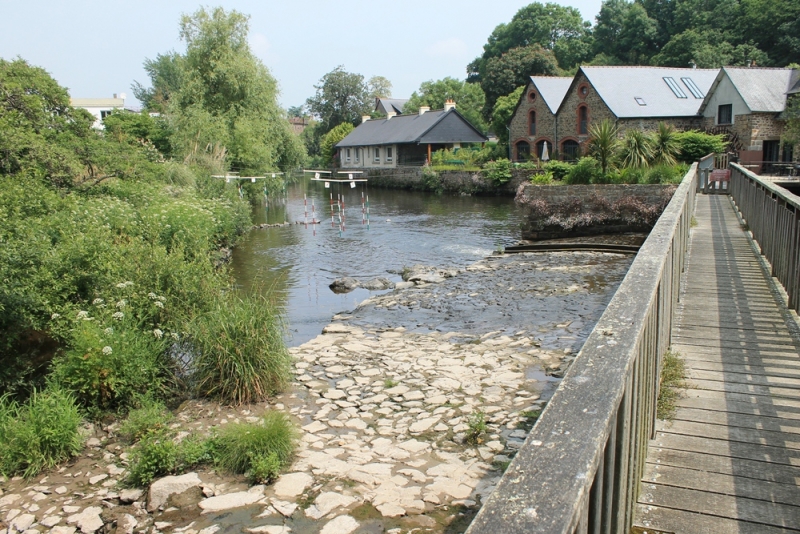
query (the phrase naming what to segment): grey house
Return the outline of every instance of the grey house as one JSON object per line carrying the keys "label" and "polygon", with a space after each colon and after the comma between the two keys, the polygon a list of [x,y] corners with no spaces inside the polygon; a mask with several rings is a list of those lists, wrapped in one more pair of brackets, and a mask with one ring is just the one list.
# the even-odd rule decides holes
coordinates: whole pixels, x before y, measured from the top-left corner
{"label": "grey house", "polygon": [[369,116],[363,117],[363,122],[337,145],[340,168],[391,168],[399,166],[423,166],[435,150],[458,148],[464,143],[483,143],[488,139],[480,132],[455,109],[455,103],[447,102],[444,110],[432,111],[425,107],[421,108],[418,113],[399,115],[389,112],[386,118],[370,120]]}

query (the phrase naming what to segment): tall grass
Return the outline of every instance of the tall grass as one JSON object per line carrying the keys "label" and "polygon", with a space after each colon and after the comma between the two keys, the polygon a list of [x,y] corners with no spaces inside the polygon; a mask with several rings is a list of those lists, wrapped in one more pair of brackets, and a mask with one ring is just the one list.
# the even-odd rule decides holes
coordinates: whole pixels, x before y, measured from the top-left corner
{"label": "tall grass", "polygon": [[4,475],[13,475],[20,474],[27,478],[34,476],[44,469],[50,468],[78,453],[82,447],[82,439],[78,429],[81,419],[74,397],[69,393],[57,388],[53,388],[40,392],[34,391],[25,404],[19,404],[6,396],[0,397],[0,472]]}
{"label": "tall grass", "polygon": [[197,317],[188,327],[193,353],[193,379],[200,395],[215,397],[226,403],[239,404],[255,402],[281,391],[290,381],[291,359],[283,341],[281,318],[273,303],[258,295],[241,297],[233,293],[227,293],[218,300],[214,309]]}
{"label": "tall grass", "polygon": [[265,414],[260,424],[241,423],[225,425],[214,441],[215,457],[217,464],[229,472],[239,474],[244,473],[271,457],[277,460],[280,466],[288,465],[293,455],[295,440],[295,431],[287,416],[281,412],[272,411]]}

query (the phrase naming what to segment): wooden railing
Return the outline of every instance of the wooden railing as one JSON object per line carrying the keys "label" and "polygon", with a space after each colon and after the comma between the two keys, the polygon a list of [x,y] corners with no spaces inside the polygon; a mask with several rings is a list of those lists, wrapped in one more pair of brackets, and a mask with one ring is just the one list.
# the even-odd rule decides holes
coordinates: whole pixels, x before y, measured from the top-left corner
{"label": "wooden railing", "polygon": [[788,306],[795,311],[800,310],[800,198],[783,188],[762,179],[757,175],[737,164],[731,164],[731,196],[739,212],[748,225],[764,256],[771,265],[772,275],[778,279],[788,295]]}
{"label": "wooden railing", "polygon": [[653,434],[662,357],[669,346],[674,310],[678,297],[696,191],[697,169],[696,163],[691,168],[644,244],[611,301],[517,455],[469,528],[467,534],[546,533],[628,533],[631,526],[649,441]]}

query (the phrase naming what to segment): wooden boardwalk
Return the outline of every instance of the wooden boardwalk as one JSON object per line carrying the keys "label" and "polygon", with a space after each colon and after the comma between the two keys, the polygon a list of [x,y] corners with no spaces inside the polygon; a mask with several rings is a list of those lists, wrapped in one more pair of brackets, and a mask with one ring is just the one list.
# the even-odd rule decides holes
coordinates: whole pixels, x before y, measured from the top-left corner
{"label": "wooden boardwalk", "polygon": [[739,222],[727,196],[697,196],[696,225],[692,230],[686,279],[673,332],[673,347],[685,360],[689,386],[672,422],[657,421],[655,439],[651,441],[635,519],[636,532],[705,533],[757,533],[800,532],[800,347],[796,329]]}

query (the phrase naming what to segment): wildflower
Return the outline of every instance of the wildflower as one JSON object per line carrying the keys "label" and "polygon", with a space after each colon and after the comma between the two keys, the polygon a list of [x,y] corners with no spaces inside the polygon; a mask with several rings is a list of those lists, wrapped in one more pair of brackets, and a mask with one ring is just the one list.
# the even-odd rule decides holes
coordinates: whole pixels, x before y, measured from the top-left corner
{"label": "wildflower", "polygon": [[157,299],[157,295],[154,293],[149,291],[148,296],[151,300],[155,300]]}
{"label": "wildflower", "polygon": [[111,327],[107,327],[109,328],[104,329],[104,334],[109,335],[113,334],[113,328]]}
{"label": "wildflower", "polygon": [[160,339],[163,337],[163,333],[162,330],[158,329],[154,329],[153,332],[154,336],[158,339]]}
{"label": "wildflower", "polygon": [[179,339],[179,337],[178,333],[174,332],[170,334],[172,338],[172,339],[177,340]]}
{"label": "wildflower", "polygon": [[116,307],[120,309],[125,308],[123,307],[127,304],[127,300],[126,299],[122,299],[116,303]]}
{"label": "wildflower", "polygon": [[110,355],[113,352],[111,347],[110,346],[106,346],[102,348],[102,353],[106,355]]}
{"label": "wildflower", "polygon": [[116,287],[121,289],[125,289],[123,288],[127,287],[125,282],[116,284]]}
{"label": "wildflower", "polygon": [[123,319],[124,315],[122,312],[115,312],[112,316],[113,319],[119,320]]}
{"label": "wildflower", "polygon": [[79,311],[77,315],[77,319],[82,319],[86,320],[87,319],[89,314],[88,313],[87,311]]}
{"label": "wildflower", "polygon": [[164,306],[162,302],[160,301],[156,301],[155,300],[154,305],[159,308],[163,308]]}
{"label": "wildflower", "polygon": [[58,313],[54,313],[51,315],[51,319],[54,320],[59,318],[62,316]]}
{"label": "wildflower", "polygon": [[94,305],[99,305],[104,303],[104,299],[100,298],[97,298],[92,301],[93,306]]}

